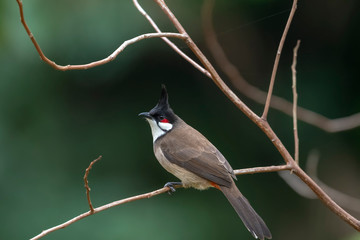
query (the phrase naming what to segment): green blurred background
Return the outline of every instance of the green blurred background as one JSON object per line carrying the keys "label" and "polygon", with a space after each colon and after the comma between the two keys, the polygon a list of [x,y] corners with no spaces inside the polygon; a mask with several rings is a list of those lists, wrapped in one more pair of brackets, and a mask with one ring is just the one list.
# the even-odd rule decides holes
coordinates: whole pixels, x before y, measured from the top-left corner
{"label": "green blurred background", "polygon": [[[171,104],[176,113],[210,139],[224,154],[235,169],[258,166],[281,164],[282,158],[263,133],[237,109],[215,86],[211,81],[188,64],[159,39],[145,40],[129,47],[113,62],[93,69],[64,72],[55,70],[41,61],[20,22],[18,4],[14,1],[0,1],[0,210],[1,214],[0,239],[28,239],[49,228],[88,210],[82,176],[88,164],[100,155],[104,158],[95,165],[89,176],[93,204],[97,206],[159,188],[165,183],[176,179],[161,168],[153,155],[150,128],[137,114],[152,108],[158,100],[161,82],[167,84]],[[299,105],[313,110],[331,118],[346,116],[360,111],[359,82],[359,4],[358,0],[334,1],[299,1],[298,10],[285,45],[274,90],[275,94],[291,100],[291,66],[292,50],[298,38],[302,40],[298,60],[298,81]],[[120,206],[90,217],[49,235],[46,239],[252,239],[225,198],[217,190],[201,191],[181,189],[171,196],[166,194]],[[59,1],[24,0],[25,18],[44,52],[49,58],[62,65],[86,63],[106,57],[124,41],[140,34],[153,31],[146,20],[137,12],[131,1],[105,1],[93,0]],[[237,1],[223,0],[215,3],[214,24],[220,41],[228,55],[248,81],[262,89],[267,89],[276,50],[291,7],[291,1]],[[306,199],[298,195],[275,173],[238,176],[238,186],[267,223],[275,239],[338,239],[351,240],[360,239],[359,234],[326,208],[320,201]],[[331,134],[299,121],[300,160],[303,167],[310,150],[317,149],[320,154],[319,177],[329,185],[352,196],[360,198],[360,128],[344,132]],[[201,1],[178,1],[170,0],[166,2],[195,41],[211,60],[203,38],[201,26]],[[292,118],[271,109],[268,120],[289,151],[293,152]],[[141,1],[143,6],[164,31],[175,30],[153,1]],[[259,115],[263,107],[238,94]],[[191,53],[184,43],[176,41],[185,53]],[[356,217],[360,217],[360,212],[349,211]]]}

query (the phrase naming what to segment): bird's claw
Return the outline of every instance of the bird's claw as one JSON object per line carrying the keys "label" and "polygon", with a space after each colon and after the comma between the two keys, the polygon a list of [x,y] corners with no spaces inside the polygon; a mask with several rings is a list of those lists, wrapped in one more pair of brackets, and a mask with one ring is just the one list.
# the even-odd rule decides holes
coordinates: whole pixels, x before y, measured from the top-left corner
{"label": "bird's claw", "polygon": [[176,191],[175,187],[173,186],[178,185],[182,185],[182,183],[180,182],[169,182],[165,184],[164,187],[168,187],[169,189],[168,194],[170,195]]}

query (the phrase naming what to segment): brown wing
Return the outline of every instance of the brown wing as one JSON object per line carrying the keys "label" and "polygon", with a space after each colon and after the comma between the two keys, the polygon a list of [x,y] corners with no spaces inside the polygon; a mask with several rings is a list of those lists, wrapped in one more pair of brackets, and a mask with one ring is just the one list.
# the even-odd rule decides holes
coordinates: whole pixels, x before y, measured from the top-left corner
{"label": "brown wing", "polygon": [[[221,153],[199,132],[186,124],[183,121],[182,124],[168,133],[168,135],[164,141],[159,141],[160,146],[164,155],[170,162],[179,166],[203,178],[223,186],[230,187],[232,181],[231,177],[236,178],[230,165]],[[187,140],[191,138],[191,142]]]}

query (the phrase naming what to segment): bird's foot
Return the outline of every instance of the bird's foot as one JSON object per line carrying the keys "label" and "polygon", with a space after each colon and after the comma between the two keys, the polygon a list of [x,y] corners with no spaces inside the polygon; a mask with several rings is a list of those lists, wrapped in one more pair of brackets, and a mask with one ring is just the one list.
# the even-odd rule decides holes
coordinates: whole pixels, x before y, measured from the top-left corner
{"label": "bird's foot", "polygon": [[168,187],[169,189],[168,194],[171,195],[171,193],[172,193],[176,191],[175,186],[181,186],[183,185],[182,182],[169,182],[165,184],[164,187]]}

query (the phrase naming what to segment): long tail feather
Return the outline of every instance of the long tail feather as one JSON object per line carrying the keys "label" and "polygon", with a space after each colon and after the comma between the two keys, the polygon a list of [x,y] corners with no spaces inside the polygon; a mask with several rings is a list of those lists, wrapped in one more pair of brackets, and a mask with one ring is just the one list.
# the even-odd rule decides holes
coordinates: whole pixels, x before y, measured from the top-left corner
{"label": "long tail feather", "polygon": [[238,189],[234,182],[233,183],[230,188],[223,186],[219,186],[221,190],[233,207],[247,228],[254,237],[263,240],[266,238],[271,240],[272,236],[271,233],[267,226],[260,216],[257,214],[248,201],[241,193]]}

